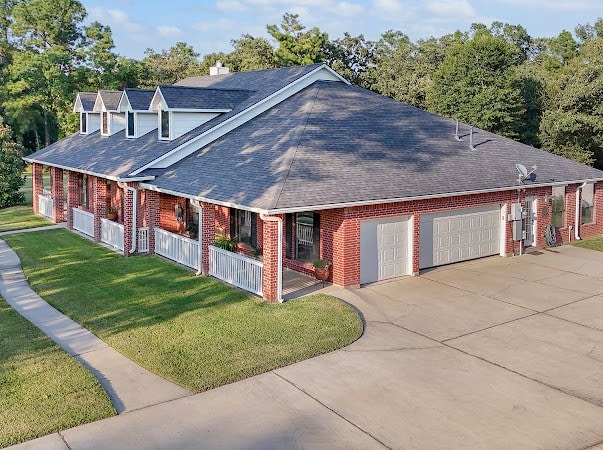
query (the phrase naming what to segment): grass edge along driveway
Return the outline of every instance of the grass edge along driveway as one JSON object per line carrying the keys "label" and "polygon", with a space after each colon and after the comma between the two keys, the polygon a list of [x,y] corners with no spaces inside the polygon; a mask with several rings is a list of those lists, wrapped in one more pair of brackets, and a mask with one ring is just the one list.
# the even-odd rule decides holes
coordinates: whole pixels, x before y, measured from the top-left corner
{"label": "grass edge along driveway", "polygon": [[32,324],[15,311],[0,296],[0,448],[22,442],[65,429],[115,415],[116,413],[106,393],[94,376]]}
{"label": "grass edge along driveway", "polygon": [[573,241],[572,244],[577,247],[599,251],[603,251],[603,236],[597,236],[593,237],[586,238],[578,241]]}
{"label": "grass edge along driveway", "polygon": [[187,270],[152,256],[122,257],[65,230],[52,231],[6,236],[6,241],[20,256],[25,273],[34,290],[56,308],[101,338],[108,344],[145,368],[193,391],[199,392],[255,375],[343,347],[355,341],[362,333],[362,323],[355,309],[333,297],[318,294],[282,304],[269,304],[258,298],[207,277],[197,277]]}

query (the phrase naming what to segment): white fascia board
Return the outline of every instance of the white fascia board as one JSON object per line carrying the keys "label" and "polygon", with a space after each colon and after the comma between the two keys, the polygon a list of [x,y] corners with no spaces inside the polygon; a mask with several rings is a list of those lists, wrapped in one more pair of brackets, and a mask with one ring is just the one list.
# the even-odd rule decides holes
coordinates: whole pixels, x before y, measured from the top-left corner
{"label": "white fascia board", "polygon": [[326,65],[322,65],[300,78],[230,118],[218,124],[214,127],[195,137],[130,174],[134,176],[148,168],[166,168],[179,161],[224,135],[266,111],[310,85],[316,81],[341,81],[350,84]]}
{"label": "white fascia board", "polygon": [[100,95],[101,94],[97,92],[97,97],[96,97],[93,109],[93,112],[101,112],[105,110],[104,104]]}
{"label": "white fascia board", "polygon": [[47,166],[54,167],[65,170],[84,174],[114,181],[134,182],[145,181],[151,181],[156,178],[153,176],[129,177],[124,178],[110,175],[102,174],[87,170],[69,167],[58,164],[50,163],[26,157],[22,157],[23,160],[29,163],[38,163]]}
{"label": "white fascia board", "polygon": [[570,184],[578,184],[603,181],[603,178],[553,182],[528,185],[520,185],[489,189],[470,191],[464,191],[409,197],[395,198],[338,203],[329,204],[311,205],[299,207],[283,208],[278,208],[262,211],[268,214],[281,214],[298,212],[311,211],[373,205],[432,199],[449,197],[462,196],[509,191],[517,191],[542,187],[561,186],[566,186]]}
{"label": "white fascia board", "polygon": [[233,109],[210,109],[208,108],[204,109],[182,108],[167,108],[165,109],[174,112],[178,112],[199,113],[226,113],[231,111]]}
{"label": "white fascia board", "polygon": [[126,91],[124,89],[121,96],[120,101],[117,107],[117,112],[127,112],[127,111],[132,109],[128,98],[126,94]]}
{"label": "white fascia board", "polygon": [[73,110],[74,113],[78,113],[85,112],[80,98],[80,94],[78,93],[75,100]]}
{"label": "white fascia board", "polygon": [[254,208],[247,206],[242,205],[232,202],[228,202],[220,201],[208,198],[201,196],[197,196],[183,193],[155,186],[155,185],[142,182],[139,187],[142,189],[146,189],[152,191],[163,193],[169,195],[190,199],[213,204],[220,206],[230,207],[242,210],[259,213],[265,211],[259,208]]}
{"label": "white fascia board", "polygon": [[160,87],[157,87],[150,103],[149,107],[149,111],[152,112],[157,112],[159,108],[157,103],[161,103],[163,109],[169,109],[167,104],[164,99],[160,89]]}

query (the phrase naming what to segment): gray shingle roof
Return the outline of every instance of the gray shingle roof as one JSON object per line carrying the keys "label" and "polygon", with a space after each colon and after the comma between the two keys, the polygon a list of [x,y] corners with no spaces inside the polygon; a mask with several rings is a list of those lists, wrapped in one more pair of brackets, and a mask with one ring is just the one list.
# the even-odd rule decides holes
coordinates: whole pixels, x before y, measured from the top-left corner
{"label": "gray shingle roof", "polygon": [[[220,115],[172,141],[159,141],[155,130],[137,139],[127,139],[123,131],[109,137],[101,136],[98,132],[87,135],[73,135],[55,143],[28,156],[28,158],[37,162],[58,165],[75,169],[92,171],[104,175],[125,177],[130,173],[185,143],[216,125],[260,101],[299,78],[318,68],[322,64],[315,64],[306,66],[291,67],[262,71],[233,73],[224,75],[186,78],[177,84],[220,89],[248,89],[254,91],[252,95],[229,112]],[[104,92],[114,92],[121,95],[120,91],[100,91]],[[120,99],[117,95],[116,108]]]}
{"label": "gray shingle roof", "polygon": [[248,90],[220,89],[196,87],[176,86],[160,86],[159,88],[168,108],[177,109],[212,109],[217,110],[232,109],[237,105],[241,103],[251,96],[255,92]]}
{"label": "gray shingle roof", "polygon": [[148,110],[155,91],[154,90],[138,89],[129,88],[125,89],[125,93],[131,106],[133,110],[140,111],[144,111]]}
{"label": "gray shingle roof", "polygon": [[[169,168],[151,183],[160,187],[191,195],[263,209],[308,208],[314,206],[352,202],[363,202],[515,187],[517,183],[516,163],[538,166],[536,179],[524,185],[603,178],[603,172],[497,135],[479,130],[474,135],[475,150],[470,150],[468,137],[461,143],[454,139],[455,122],[365,90],[339,82],[317,82],[304,90]],[[461,124],[461,132],[468,132],[468,126]]]}
{"label": "gray shingle roof", "polygon": [[96,93],[83,92],[79,92],[81,93],[78,93],[83,110],[87,112],[92,112],[94,107],[94,105],[97,95]]}
{"label": "gray shingle roof", "polygon": [[121,97],[123,91],[99,90],[99,94],[102,100],[105,107],[108,111],[113,111],[117,110]]}

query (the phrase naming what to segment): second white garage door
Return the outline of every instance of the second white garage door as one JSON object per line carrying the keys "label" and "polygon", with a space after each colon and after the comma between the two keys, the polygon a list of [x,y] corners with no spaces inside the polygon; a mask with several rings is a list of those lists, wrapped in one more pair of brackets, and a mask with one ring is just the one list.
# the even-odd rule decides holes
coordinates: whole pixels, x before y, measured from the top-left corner
{"label": "second white garage door", "polygon": [[386,219],[361,222],[361,236],[360,249],[361,269],[360,280],[361,284],[397,277],[409,274],[411,266],[410,257],[409,221],[408,217],[396,217]]}
{"label": "second white garage door", "polygon": [[420,268],[427,268],[492,255],[499,254],[500,248],[500,206],[491,206],[485,208],[465,209],[454,212],[449,212],[422,216],[420,226]]}

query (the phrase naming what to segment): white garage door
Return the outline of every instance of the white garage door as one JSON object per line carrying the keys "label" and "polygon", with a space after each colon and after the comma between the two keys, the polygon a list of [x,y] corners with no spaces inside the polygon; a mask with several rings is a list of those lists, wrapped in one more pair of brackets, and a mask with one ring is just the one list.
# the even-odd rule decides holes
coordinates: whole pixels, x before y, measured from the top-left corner
{"label": "white garage door", "polygon": [[500,206],[460,210],[453,213],[449,212],[425,216],[421,218],[420,229],[420,268],[425,268],[447,264],[492,255],[499,254],[500,246]]}
{"label": "white garage door", "polygon": [[361,268],[360,280],[361,284],[397,277],[408,274],[411,266],[410,260],[408,216],[403,218],[398,217],[382,220],[361,222],[361,240],[360,244]]}

